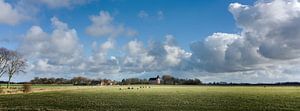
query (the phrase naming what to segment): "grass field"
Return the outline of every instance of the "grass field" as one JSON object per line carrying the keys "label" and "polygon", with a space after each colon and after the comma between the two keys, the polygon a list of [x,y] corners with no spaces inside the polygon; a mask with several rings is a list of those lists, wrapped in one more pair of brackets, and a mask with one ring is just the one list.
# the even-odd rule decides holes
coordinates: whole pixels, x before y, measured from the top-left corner
{"label": "grass field", "polygon": [[[282,110],[291,111],[291,110],[298,111],[300,110],[300,87],[246,87],[228,86],[224,87],[212,86],[149,86],[152,88],[138,88],[141,86],[131,86],[135,89],[127,89],[128,86],[88,87],[84,88],[76,88],[76,86],[55,86],[58,87],[64,87],[67,89],[65,90],[41,92],[37,92],[26,94],[20,94],[0,95],[0,110],[76,110],[150,110],[155,111],[160,110],[164,111],[169,110],[193,110],[197,111],[201,110],[220,111],[278,111]],[[33,86],[37,88],[46,88],[51,86]]]}

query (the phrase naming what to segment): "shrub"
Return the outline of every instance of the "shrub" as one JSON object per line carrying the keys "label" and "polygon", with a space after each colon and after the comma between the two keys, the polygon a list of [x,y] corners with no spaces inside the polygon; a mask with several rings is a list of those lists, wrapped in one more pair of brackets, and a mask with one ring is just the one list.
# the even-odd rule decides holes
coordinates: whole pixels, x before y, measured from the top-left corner
{"label": "shrub", "polygon": [[9,89],[17,89],[17,87],[9,87]]}
{"label": "shrub", "polygon": [[32,88],[30,87],[33,85],[29,84],[23,84],[23,92],[26,93],[31,92]]}
{"label": "shrub", "polygon": [[3,93],[4,93],[4,88],[0,87],[0,94]]}

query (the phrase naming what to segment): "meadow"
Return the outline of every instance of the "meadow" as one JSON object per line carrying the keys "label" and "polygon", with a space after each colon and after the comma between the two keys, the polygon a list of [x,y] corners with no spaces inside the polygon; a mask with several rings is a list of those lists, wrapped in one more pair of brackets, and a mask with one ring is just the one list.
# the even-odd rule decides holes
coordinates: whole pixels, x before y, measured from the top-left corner
{"label": "meadow", "polygon": [[[155,111],[162,110],[160,111],[176,110],[180,111],[184,110],[195,111],[207,110],[212,111],[300,111],[300,87],[293,87],[291,86],[285,87],[242,86],[174,86],[152,85],[142,89],[142,85],[126,86],[79,86],[57,86],[39,85],[37,86],[33,86],[34,89],[45,88],[45,89],[50,88],[51,89],[60,88],[65,90],[52,90],[41,92],[35,92],[24,94],[12,94],[0,95],[0,110],[53,110],[57,111],[62,110],[80,110],[84,111],[91,110],[114,110],[144,110]],[[128,89],[128,87],[133,87],[133,89]]]}

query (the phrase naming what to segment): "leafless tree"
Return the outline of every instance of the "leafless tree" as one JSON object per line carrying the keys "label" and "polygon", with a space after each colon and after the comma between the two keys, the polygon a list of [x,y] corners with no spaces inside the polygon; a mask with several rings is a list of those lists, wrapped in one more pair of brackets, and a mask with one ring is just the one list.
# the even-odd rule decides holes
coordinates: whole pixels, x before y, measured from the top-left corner
{"label": "leafless tree", "polygon": [[174,77],[170,75],[163,75],[162,77],[164,85],[165,84],[173,84],[174,82]]}
{"label": "leafless tree", "polygon": [[85,77],[77,76],[79,77],[75,77],[71,79],[71,82],[75,85],[89,85],[91,81],[91,80]]}
{"label": "leafless tree", "polygon": [[26,65],[26,60],[22,58],[22,56],[18,53],[15,51],[11,51],[9,52],[8,61],[7,70],[8,78],[7,89],[10,85],[10,82],[12,77],[16,74],[20,72],[23,72],[24,74]]}
{"label": "leafless tree", "polygon": [[0,48],[0,78],[5,74],[7,70],[8,62],[9,50],[5,48]]}

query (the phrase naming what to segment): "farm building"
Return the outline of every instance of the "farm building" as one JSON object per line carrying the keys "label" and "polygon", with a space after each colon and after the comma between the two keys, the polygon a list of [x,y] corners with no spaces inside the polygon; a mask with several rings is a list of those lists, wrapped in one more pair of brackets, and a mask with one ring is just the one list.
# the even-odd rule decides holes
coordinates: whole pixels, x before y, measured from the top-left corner
{"label": "farm building", "polygon": [[158,74],[156,78],[149,78],[149,83],[152,84],[160,84],[160,80],[161,81],[159,76]]}

